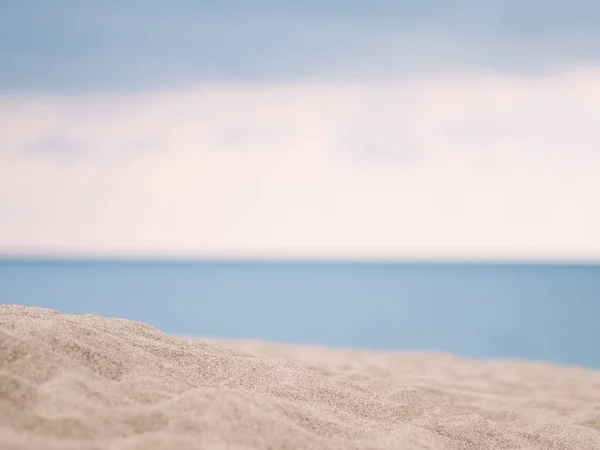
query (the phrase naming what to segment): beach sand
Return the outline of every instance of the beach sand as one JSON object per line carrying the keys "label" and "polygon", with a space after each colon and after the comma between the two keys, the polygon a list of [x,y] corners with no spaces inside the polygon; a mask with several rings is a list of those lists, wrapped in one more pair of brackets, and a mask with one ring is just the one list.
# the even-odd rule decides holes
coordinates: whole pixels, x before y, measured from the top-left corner
{"label": "beach sand", "polygon": [[581,369],[511,361],[472,361],[446,354],[397,354],[284,345],[255,342],[198,341],[169,336],[146,324],[119,319],[68,315],[45,309],[0,304],[0,449],[345,449],[600,449],[600,373]]}

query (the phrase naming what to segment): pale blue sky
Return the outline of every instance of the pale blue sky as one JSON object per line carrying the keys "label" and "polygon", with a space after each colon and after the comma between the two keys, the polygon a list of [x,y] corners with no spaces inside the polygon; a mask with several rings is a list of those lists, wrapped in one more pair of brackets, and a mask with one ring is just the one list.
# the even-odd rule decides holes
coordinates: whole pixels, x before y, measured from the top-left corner
{"label": "pale blue sky", "polygon": [[593,0],[551,1],[536,0],[454,1],[437,0],[413,1],[274,1],[142,1],[8,0],[0,3],[0,88],[9,90],[48,89],[72,90],[145,88],[202,81],[245,81],[321,79],[359,79],[459,72],[466,70],[536,73],[560,69],[573,64],[592,64],[600,61],[600,3]]}
{"label": "pale blue sky", "polygon": [[600,210],[595,208],[600,192],[600,4],[594,1],[317,1],[204,2],[200,1],[0,1],[0,254],[176,256],[211,257],[498,259],[600,259]]}

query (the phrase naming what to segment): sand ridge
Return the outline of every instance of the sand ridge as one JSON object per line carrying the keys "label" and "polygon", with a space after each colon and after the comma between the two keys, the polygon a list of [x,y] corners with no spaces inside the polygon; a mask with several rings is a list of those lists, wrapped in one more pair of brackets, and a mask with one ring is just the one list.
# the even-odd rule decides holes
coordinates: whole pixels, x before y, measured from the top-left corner
{"label": "sand ridge", "polygon": [[170,336],[146,324],[121,319],[69,315],[46,309],[0,304],[0,448],[5,449],[472,449],[600,449],[600,372],[588,370],[513,361],[471,361],[444,354],[397,354],[237,341],[198,341]]}

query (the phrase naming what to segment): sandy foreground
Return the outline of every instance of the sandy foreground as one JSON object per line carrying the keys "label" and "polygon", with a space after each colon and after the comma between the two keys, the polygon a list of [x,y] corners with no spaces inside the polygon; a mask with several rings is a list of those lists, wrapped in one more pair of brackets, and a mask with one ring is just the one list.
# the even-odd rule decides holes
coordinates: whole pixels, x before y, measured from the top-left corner
{"label": "sandy foreground", "polygon": [[281,345],[252,342],[196,341],[169,336],[146,324],[119,319],[68,315],[45,309],[0,304],[0,450],[21,449],[449,449],[600,449],[600,372],[519,362],[475,362],[444,354],[394,354]]}

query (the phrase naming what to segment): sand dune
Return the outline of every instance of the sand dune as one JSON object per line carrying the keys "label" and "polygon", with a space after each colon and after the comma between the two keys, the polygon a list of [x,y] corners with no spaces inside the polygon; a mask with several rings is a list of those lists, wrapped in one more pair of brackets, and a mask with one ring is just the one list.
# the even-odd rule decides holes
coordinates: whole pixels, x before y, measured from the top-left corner
{"label": "sand dune", "polygon": [[448,355],[418,354],[390,354],[290,346],[248,342],[194,341],[169,336],[143,323],[92,316],[72,316],[45,309],[0,304],[0,449],[7,449],[425,449],[600,449],[600,372],[518,362],[475,362]]}

